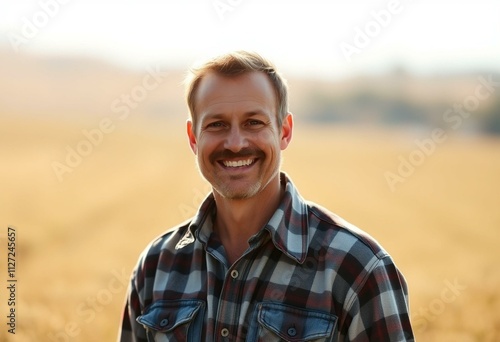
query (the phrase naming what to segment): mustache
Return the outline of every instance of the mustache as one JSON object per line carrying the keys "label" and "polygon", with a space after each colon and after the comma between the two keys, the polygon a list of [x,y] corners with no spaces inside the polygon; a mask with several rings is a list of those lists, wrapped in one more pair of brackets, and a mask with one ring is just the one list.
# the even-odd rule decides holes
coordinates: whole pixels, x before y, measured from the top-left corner
{"label": "mustache", "polygon": [[262,150],[253,148],[246,148],[236,152],[229,150],[225,149],[213,152],[208,159],[212,162],[222,159],[237,159],[250,157],[261,158],[264,156],[264,152]]}

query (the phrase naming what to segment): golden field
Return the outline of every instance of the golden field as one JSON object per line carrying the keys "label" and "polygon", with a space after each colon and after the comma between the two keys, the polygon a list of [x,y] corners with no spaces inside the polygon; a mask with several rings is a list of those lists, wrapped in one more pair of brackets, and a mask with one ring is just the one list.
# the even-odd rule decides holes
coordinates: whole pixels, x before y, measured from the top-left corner
{"label": "golden field", "polygon": [[[189,217],[209,188],[200,178],[186,140],[182,121],[163,121],[152,124],[131,119],[124,123],[116,123],[113,132],[107,133],[72,170],[58,179],[52,162],[64,163],[68,153],[67,147],[73,148],[86,139],[81,129],[94,130],[100,121],[81,123],[12,118],[0,118],[0,240],[0,341],[112,341],[116,338],[129,275],[139,254],[149,241],[170,227]],[[392,191],[384,176],[387,171],[397,172],[401,157],[406,158],[416,149],[411,132],[404,130],[302,125],[297,122],[294,138],[284,157],[283,169],[290,175],[304,197],[325,206],[371,234],[390,252],[405,275],[410,289],[410,302],[417,340],[446,342],[493,341],[500,340],[500,157],[500,138],[456,136],[450,132],[447,140],[439,145]],[[16,335],[8,334],[7,304],[6,237],[8,225],[17,228],[17,247]]]}

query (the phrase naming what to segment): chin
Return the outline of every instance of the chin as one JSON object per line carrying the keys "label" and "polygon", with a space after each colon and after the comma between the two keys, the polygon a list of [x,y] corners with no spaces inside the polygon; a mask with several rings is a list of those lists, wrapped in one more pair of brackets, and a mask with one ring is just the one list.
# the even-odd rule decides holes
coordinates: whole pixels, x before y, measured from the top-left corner
{"label": "chin", "polygon": [[220,195],[222,197],[226,199],[235,200],[239,200],[248,199],[253,197],[259,193],[261,189],[261,185],[260,182],[257,182],[252,185],[243,189],[240,188],[236,189],[231,187],[226,187],[224,186],[215,188]]}

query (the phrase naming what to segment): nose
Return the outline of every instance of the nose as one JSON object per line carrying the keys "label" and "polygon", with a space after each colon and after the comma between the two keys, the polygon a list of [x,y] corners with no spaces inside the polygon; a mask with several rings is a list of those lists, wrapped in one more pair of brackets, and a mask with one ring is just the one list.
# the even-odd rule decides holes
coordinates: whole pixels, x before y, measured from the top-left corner
{"label": "nose", "polygon": [[225,148],[232,151],[233,152],[238,152],[243,149],[243,148],[248,147],[248,142],[244,132],[237,126],[235,125],[234,124],[228,132],[225,140],[224,147]]}

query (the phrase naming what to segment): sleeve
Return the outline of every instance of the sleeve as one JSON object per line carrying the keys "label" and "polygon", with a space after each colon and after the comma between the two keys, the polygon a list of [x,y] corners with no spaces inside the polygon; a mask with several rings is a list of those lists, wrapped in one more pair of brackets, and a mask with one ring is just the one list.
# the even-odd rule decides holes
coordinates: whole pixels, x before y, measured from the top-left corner
{"label": "sleeve", "polygon": [[132,275],[127,293],[126,302],[123,310],[121,327],[120,327],[118,339],[119,342],[147,342],[146,330],[141,324],[136,321],[137,317],[141,315],[143,305],[139,295],[138,284],[141,284],[140,277],[142,273],[141,270],[141,263],[139,263]]}
{"label": "sleeve", "polygon": [[386,256],[378,261],[369,273],[366,274],[366,278],[361,287],[355,291],[349,310],[351,319],[346,337],[348,341],[358,342],[371,341],[390,341],[394,342],[407,341],[415,341],[410,321],[409,312],[408,291],[406,282],[403,276],[394,264],[390,256]]}

